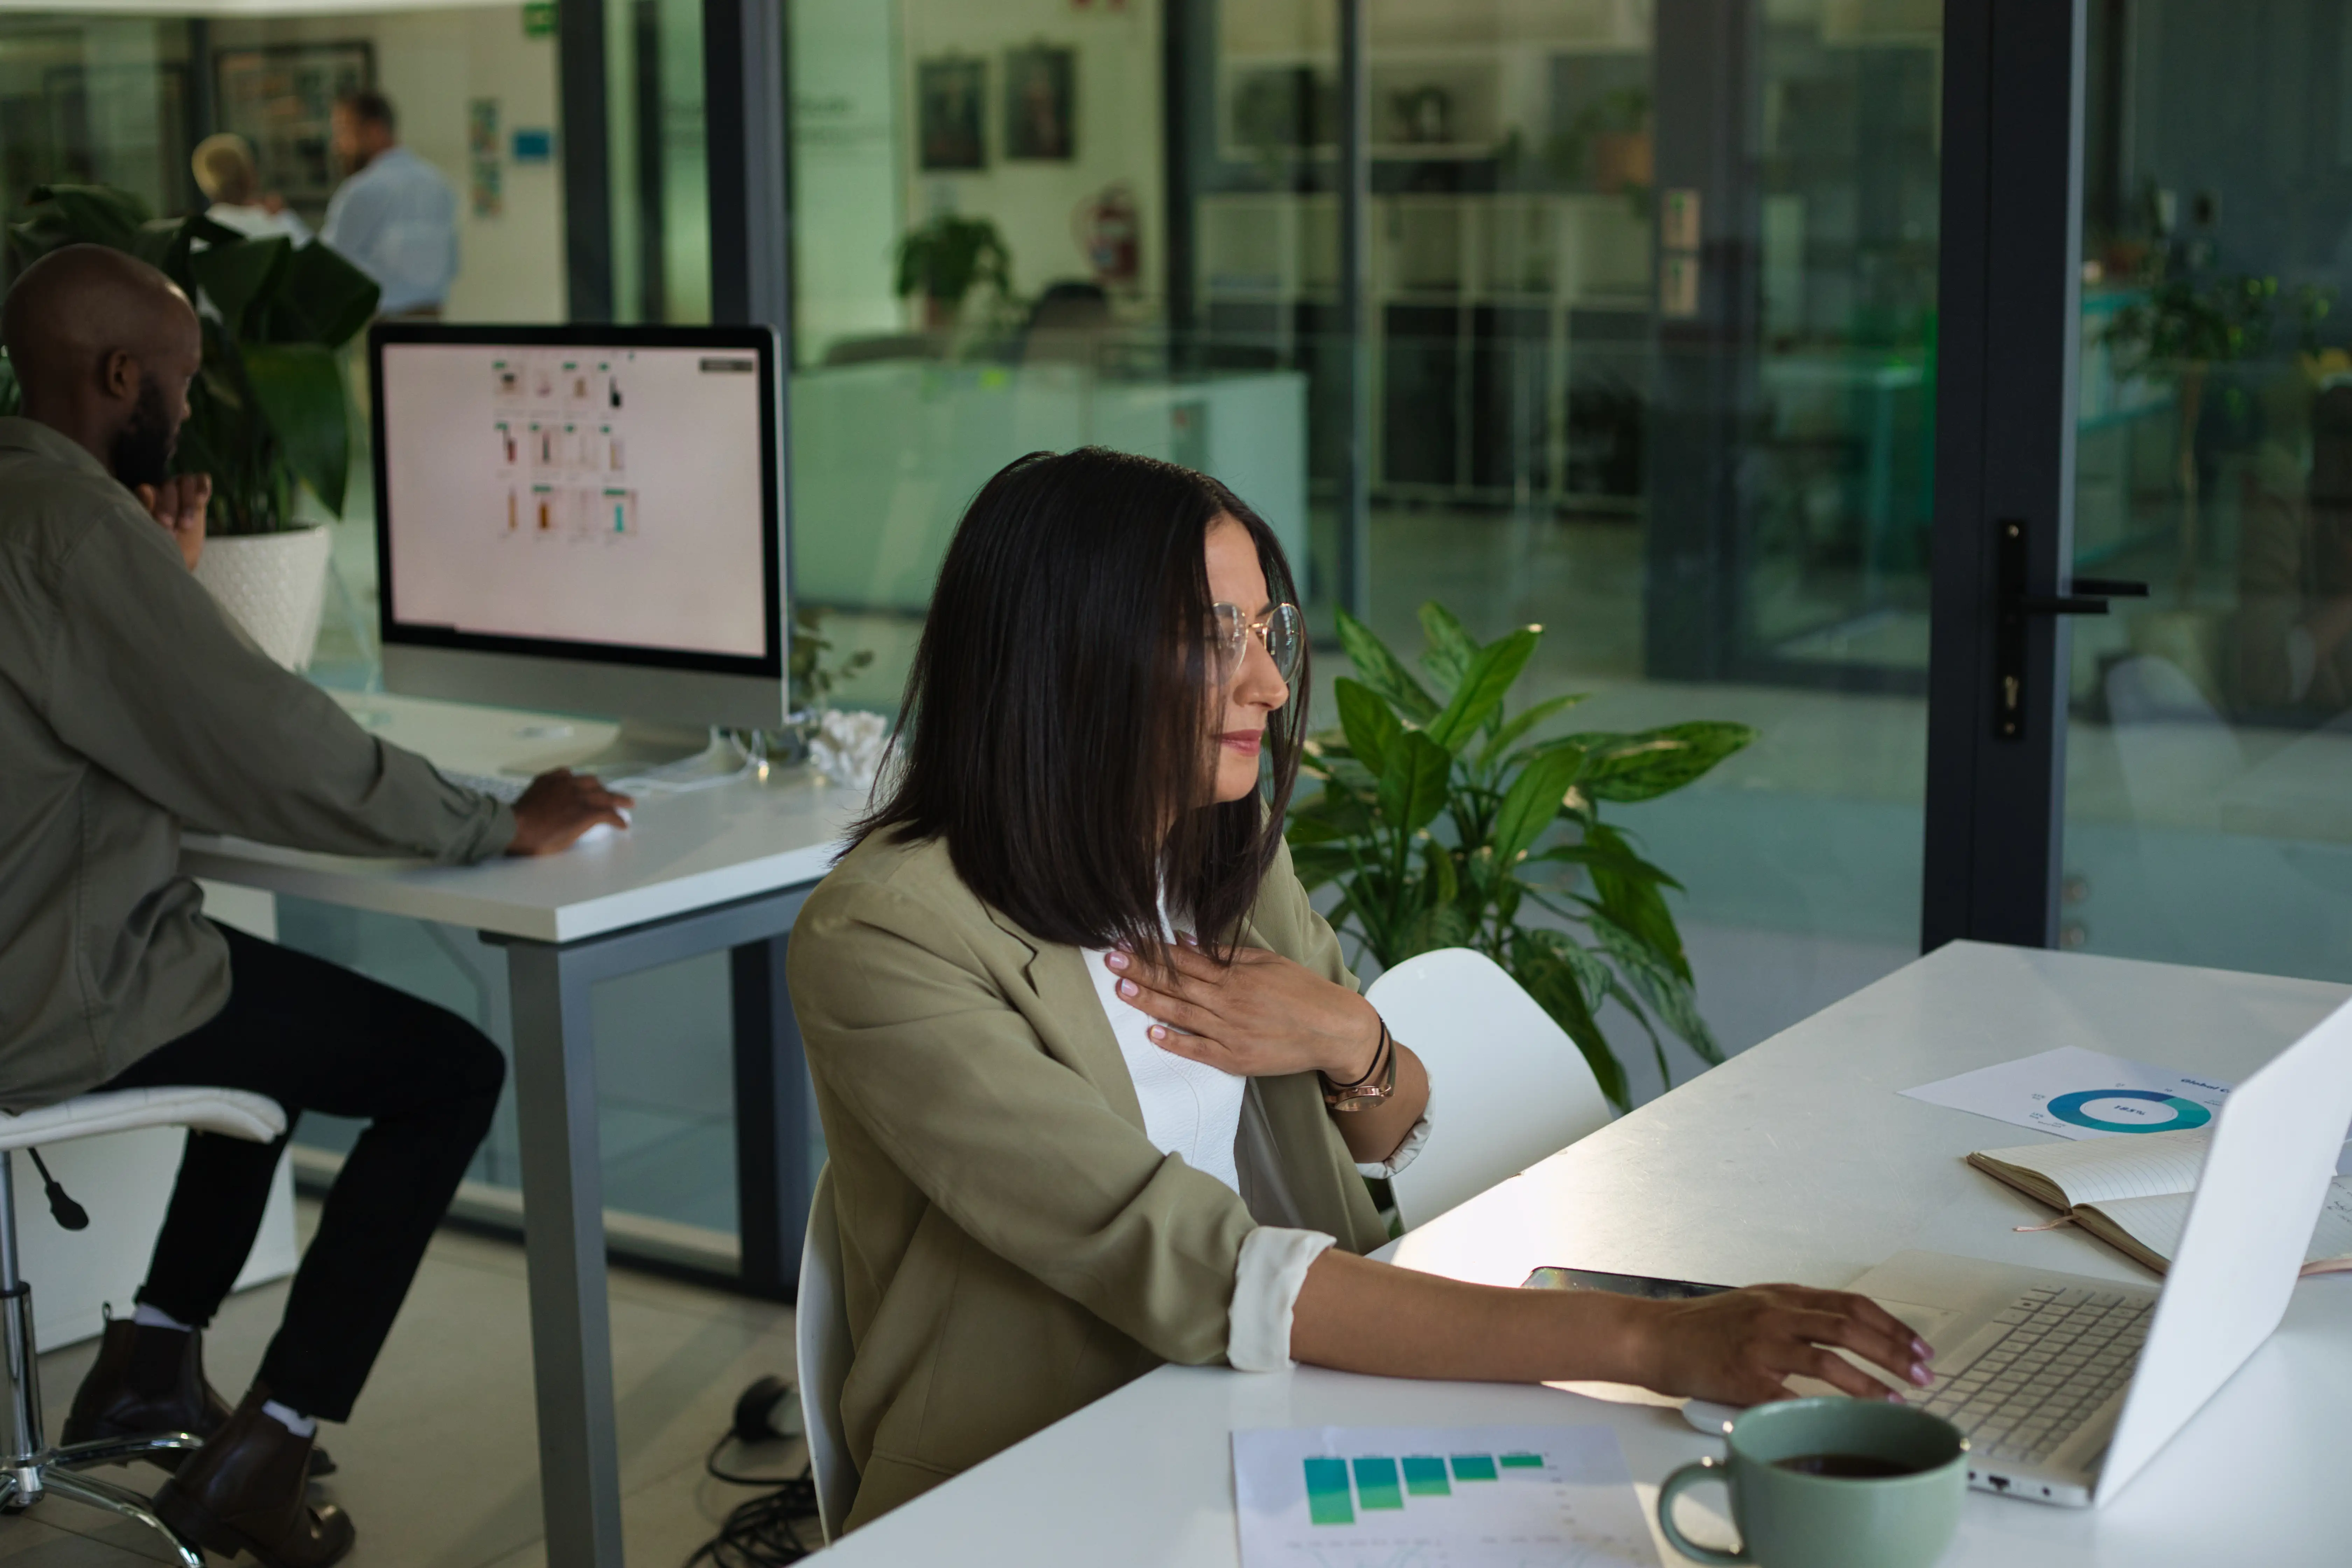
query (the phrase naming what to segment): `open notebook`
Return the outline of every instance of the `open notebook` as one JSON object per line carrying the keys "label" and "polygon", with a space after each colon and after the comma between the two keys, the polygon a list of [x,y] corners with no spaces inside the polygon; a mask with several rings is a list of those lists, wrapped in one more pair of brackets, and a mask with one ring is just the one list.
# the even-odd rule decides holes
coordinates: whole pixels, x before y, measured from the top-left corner
{"label": "open notebook", "polygon": [[[2063,1142],[1970,1153],[1967,1163],[2043,1203],[2063,1211],[2065,1218],[2157,1272],[2164,1272],[2180,1240],[2210,1131],[2201,1129]],[[2307,1252],[2305,1274],[2352,1270],[2352,1176],[2334,1178]]]}

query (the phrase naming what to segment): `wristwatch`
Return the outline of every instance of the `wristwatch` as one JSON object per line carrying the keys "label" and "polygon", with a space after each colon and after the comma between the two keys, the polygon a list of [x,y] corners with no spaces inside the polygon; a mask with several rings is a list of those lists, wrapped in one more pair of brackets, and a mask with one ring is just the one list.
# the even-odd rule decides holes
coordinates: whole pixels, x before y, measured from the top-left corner
{"label": "wristwatch", "polygon": [[1396,1086],[1396,1065],[1394,1045],[1384,1020],[1380,1018],[1381,1037],[1371,1066],[1361,1079],[1348,1085],[1335,1085],[1326,1073],[1322,1075],[1324,1098],[1328,1108],[1333,1111],[1354,1112],[1385,1101],[1394,1094]]}

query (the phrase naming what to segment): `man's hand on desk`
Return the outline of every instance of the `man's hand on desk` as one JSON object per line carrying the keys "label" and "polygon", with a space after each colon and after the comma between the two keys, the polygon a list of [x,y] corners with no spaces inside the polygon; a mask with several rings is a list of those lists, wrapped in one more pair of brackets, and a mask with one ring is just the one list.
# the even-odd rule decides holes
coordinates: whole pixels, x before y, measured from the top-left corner
{"label": "man's hand on desk", "polygon": [[567,848],[591,828],[602,825],[625,830],[629,822],[621,813],[635,805],[632,797],[608,791],[596,777],[557,769],[537,776],[512,806],[517,829],[506,853],[518,856],[549,854]]}
{"label": "man's hand on desk", "polygon": [[140,485],[134,492],[141,504],[172,534],[190,572],[196,568],[205,540],[206,513],[214,485],[210,475],[199,473],[173,476],[159,485]]}
{"label": "man's hand on desk", "polygon": [[1784,1380],[1794,1375],[1812,1376],[1858,1397],[1894,1398],[1887,1387],[1826,1347],[1843,1347],[1912,1385],[1926,1386],[1933,1350],[1894,1315],[1862,1295],[1789,1285],[1762,1285],[1696,1299],[1653,1304],[1643,1384],[1660,1391],[1742,1405],[1790,1397]]}

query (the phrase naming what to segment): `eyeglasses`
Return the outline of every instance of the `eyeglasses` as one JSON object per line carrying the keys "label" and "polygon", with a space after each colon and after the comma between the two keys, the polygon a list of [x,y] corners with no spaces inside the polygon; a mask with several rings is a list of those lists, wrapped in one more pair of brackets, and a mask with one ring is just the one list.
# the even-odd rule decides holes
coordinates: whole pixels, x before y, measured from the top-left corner
{"label": "eyeglasses", "polygon": [[1296,675],[1305,646],[1302,614],[1297,605],[1286,603],[1271,606],[1263,616],[1252,620],[1236,605],[1221,603],[1212,605],[1215,626],[1211,637],[1220,683],[1230,681],[1238,672],[1246,655],[1247,638],[1254,634],[1261,640],[1279,676],[1287,683]]}

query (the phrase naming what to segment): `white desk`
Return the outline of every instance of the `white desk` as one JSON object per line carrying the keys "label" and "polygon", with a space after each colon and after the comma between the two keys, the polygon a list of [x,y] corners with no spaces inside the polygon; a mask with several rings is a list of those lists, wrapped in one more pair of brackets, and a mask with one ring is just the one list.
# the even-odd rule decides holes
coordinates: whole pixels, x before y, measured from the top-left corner
{"label": "white desk", "polygon": [[[781,769],[764,781],[641,800],[630,830],[558,856],[456,868],[305,854],[226,838],[190,837],[183,865],[196,876],[353,908],[471,928],[506,948],[512,1002],[516,1093],[548,1561],[575,1568],[620,1568],[622,1551],[590,994],[595,981],[723,949],[731,952],[743,1281],[748,1288],[790,1296],[809,1201],[805,1071],[783,982],[783,944],[793,921],[863,798]],[[535,767],[589,752],[610,739],[610,727],[385,696],[338,696],[342,704],[385,738],[463,772]]]}
{"label": "white desk", "polygon": [[[2347,996],[2342,986],[2039,952],[1958,943],[1914,963],[1404,1237],[1398,1261],[1455,1278],[1516,1286],[1537,1265],[1559,1264],[1727,1282],[1780,1279],[1839,1287],[1885,1256],[1911,1246],[2145,1281],[2137,1267],[2077,1232],[2011,1233],[2048,1213],[1960,1163],[1969,1150],[2034,1142],[2032,1131],[1900,1098],[1897,1089],[2066,1043],[2242,1079]],[[828,1560],[843,1567],[937,1562],[949,1548],[961,1564],[1228,1566],[1237,1563],[1227,1433],[1256,1426],[1608,1422],[1619,1433],[1647,1509],[1668,1469],[1720,1447],[1657,1404],[1612,1403],[1545,1387],[1410,1383],[1306,1369],[1274,1375],[1171,1367],[1155,1372],[848,1538]],[[2112,1505],[2093,1513],[1971,1493],[1948,1566],[2250,1564],[2291,1568],[2346,1561],[2345,1458],[2352,1450],[2352,1278],[2303,1282],[2279,1331]],[[1704,1536],[1698,1519],[1722,1494],[1706,1488],[1684,1506],[1690,1533],[1727,1542],[1727,1523]],[[1685,1562],[1659,1540],[1662,1562]]]}

